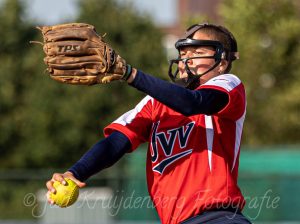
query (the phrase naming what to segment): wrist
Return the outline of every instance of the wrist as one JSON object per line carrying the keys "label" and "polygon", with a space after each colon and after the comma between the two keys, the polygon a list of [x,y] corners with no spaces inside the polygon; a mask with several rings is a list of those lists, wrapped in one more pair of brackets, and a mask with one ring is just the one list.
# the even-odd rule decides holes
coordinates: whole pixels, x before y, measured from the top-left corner
{"label": "wrist", "polygon": [[134,68],[132,68],[132,71],[130,75],[127,80],[128,85],[129,84],[133,82],[137,74],[137,70]]}
{"label": "wrist", "polygon": [[67,171],[63,174],[66,175],[70,175],[74,176],[73,172],[70,170]]}
{"label": "wrist", "polygon": [[137,72],[138,71],[129,64],[126,64],[125,68],[125,72],[123,76],[122,75],[122,80],[125,81],[130,84],[135,78]]}
{"label": "wrist", "polygon": [[73,170],[69,170],[67,171],[62,175],[66,176],[70,177],[68,176],[73,176],[74,178],[75,175]]}
{"label": "wrist", "polygon": [[124,67],[125,72],[124,72],[122,77],[120,78],[124,81],[127,81],[129,78],[132,72],[132,66],[130,64],[126,64]]}

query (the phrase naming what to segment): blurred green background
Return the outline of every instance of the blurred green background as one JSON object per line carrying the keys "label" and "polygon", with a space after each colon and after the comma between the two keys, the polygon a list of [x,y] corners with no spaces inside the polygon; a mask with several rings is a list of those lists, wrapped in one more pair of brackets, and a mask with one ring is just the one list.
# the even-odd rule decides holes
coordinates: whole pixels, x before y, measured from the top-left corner
{"label": "blurred green background", "polygon": [[[29,44],[30,39],[41,41],[41,36],[35,26],[44,25],[41,21],[25,16],[31,1],[2,0],[0,7],[0,149],[0,220],[14,223],[26,220],[30,223],[39,221],[32,213],[33,206],[28,206],[24,201],[30,193],[35,194],[55,172],[64,171],[74,163],[90,146],[103,137],[102,129],[119,116],[133,107],[142,98],[143,94],[119,82],[108,85],[86,87],[70,86],[59,84],[49,79],[45,72],[43,61],[43,53],[40,45]],[[248,202],[245,212],[253,222],[289,222],[300,223],[300,204],[299,200],[300,184],[300,121],[299,117],[300,99],[300,11],[299,2],[295,0],[225,0],[216,2],[215,17],[201,13],[178,16],[176,25],[179,31],[192,24],[207,21],[224,24],[236,35],[240,53],[240,60],[234,63],[232,72],[240,77],[245,84],[248,98],[248,108],[244,128],[243,143],[240,164],[240,185]],[[79,8],[75,18],[61,20],[60,23],[69,22],[86,22],[94,25],[100,34],[106,33],[106,40],[131,64],[145,72],[167,80],[168,50],[164,44],[168,29],[156,25],[149,15],[138,14],[133,6],[112,0],[79,0],[73,2]],[[145,180],[145,146],[141,146],[135,153],[125,156],[113,167],[98,174],[89,180],[89,186],[108,186],[115,193],[121,189],[125,198],[134,191],[137,197],[148,197]],[[158,221],[154,208],[142,207],[137,209],[121,209],[112,219],[117,221],[126,220],[138,220],[142,223],[150,223],[144,220]]]}

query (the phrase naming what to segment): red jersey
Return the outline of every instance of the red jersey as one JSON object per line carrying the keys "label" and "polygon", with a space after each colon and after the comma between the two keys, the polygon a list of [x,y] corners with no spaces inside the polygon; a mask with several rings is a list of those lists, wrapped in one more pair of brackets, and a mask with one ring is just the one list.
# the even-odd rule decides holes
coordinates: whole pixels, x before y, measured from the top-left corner
{"label": "red jersey", "polygon": [[215,208],[239,207],[241,210],[244,206],[245,202],[237,183],[239,154],[243,124],[246,112],[246,103],[244,87],[239,78],[231,74],[224,74],[216,77],[201,85],[198,89],[210,88],[219,90],[227,93],[229,97],[229,103],[219,112],[212,115],[199,114],[190,116],[185,116],[173,110],[149,96],[145,97],[137,106],[120,117],[104,129],[106,137],[116,129],[126,135],[131,143],[133,152],[141,143],[149,142],[147,157],[147,178],[148,190],[162,223],[177,223],[207,210]]}

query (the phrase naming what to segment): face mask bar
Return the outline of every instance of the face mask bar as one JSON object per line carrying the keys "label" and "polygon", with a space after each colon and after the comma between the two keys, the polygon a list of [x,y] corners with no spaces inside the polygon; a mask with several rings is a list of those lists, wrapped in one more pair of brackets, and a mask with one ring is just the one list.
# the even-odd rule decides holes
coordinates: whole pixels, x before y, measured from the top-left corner
{"label": "face mask bar", "polygon": [[[176,42],[175,46],[178,50],[182,48],[182,47],[191,46],[195,46],[199,47],[204,46],[209,46],[214,48],[216,53],[212,56],[204,56],[185,58],[179,58],[171,60],[170,61],[169,72],[169,76],[173,82],[184,87],[189,88],[189,86],[197,80],[203,75],[209,72],[218,66],[218,65],[221,61],[221,60],[225,58],[225,54],[223,46],[220,42],[216,41],[208,40],[196,40],[188,38],[186,39],[181,39]],[[188,63],[189,60],[198,59],[213,59],[215,60],[215,64],[210,68],[206,71],[200,74],[193,74],[193,73],[190,69]],[[185,69],[189,77],[183,78],[178,77],[179,73],[178,64],[181,62],[183,62],[185,66]]]}

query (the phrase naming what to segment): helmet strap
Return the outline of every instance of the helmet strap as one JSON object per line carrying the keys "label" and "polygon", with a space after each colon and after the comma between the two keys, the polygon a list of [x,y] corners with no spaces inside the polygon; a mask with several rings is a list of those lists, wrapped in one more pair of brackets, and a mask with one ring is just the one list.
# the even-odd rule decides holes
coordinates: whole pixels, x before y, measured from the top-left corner
{"label": "helmet strap", "polygon": [[215,64],[210,68],[208,70],[201,74],[195,74],[197,75],[192,74],[192,73],[189,68],[187,64],[187,63],[186,59],[184,63],[185,65],[185,69],[188,75],[187,79],[185,82],[185,78],[179,79],[174,79],[173,77],[172,81],[177,84],[186,88],[191,89],[196,89],[200,84],[200,77],[206,74],[214,69],[220,64],[221,60],[216,60]]}

